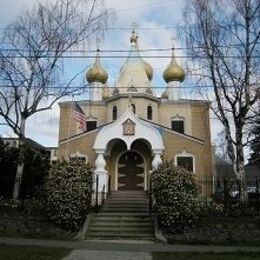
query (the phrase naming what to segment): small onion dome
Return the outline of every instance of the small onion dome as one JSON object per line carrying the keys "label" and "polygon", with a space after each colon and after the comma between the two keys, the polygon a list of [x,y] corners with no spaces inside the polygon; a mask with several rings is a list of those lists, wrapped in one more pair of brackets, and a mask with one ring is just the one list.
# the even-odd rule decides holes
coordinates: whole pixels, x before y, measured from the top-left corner
{"label": "small onion dome", "polygon": [[166,69],[163,74],[163,77],[164,79],[167,83],[173,81],[180,81],[180,82],[184,81],[185,77],[185,72],[182,67],[181,67],[178,65],[174,56],[174,54],[173,53],[171,62]]}
{"label": "small onion dome", "polygon": [[93,65],[88,71],[86,75],[86,80],[87,78],[88,83],[99,82],[105,84],[107,82],[108,76],[107,72],[102,68],[100,61],[99,50],[97,50],[97,55],[95,61]]}
{"label": "small onion dome", "polygon": [[168,99],[168,94],[166,89],[161,95],[161,98],[164,99]]}
{"label": "small onion dome", "polygon": [[152,80],[153,76],[153,69],[151,65],[145,61],[143,59],[143,66],[149,80],[150,81]]}

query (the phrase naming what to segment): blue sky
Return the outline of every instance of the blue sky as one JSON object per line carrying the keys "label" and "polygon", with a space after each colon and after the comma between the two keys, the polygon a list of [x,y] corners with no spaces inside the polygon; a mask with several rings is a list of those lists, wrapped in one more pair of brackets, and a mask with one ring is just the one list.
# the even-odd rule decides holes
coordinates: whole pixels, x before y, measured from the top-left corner
{"label": "blue sky", "polygon": [[[140,49],[167,48],[171,48],[171,37],[173,36],[177,39],[175,44],[179,47],[182,46],[177,37],[176,27],[182,21],[182,12],[186,2],[185,0],[144,0],[140,1],[136,0],[104,0],[107,6],[114,9],[117,17],[110,26],[116,29],[106,31],[104,41],[100,45],[100,49],[119,49],[128,50],[130,47],[129,39],[131,32],[131,26],[133,22],[138,23],[141,29],[138,29]],[[56,146],[58,141],[58,132],[59,112],[58,105],[55,105],[51,111],[41,113],[34,116],[28,120],[26,131],[27,136],[32,138],[45,146]],[[21,11],[31,7],[35,1],[29,0],[6,0],[1,4],[0,15],[0,28],[4,28],[6,24],[13,20]],[[167,84],[163,81],[162,74],[171,59],[158,59],[150,58],[145,60],[150,63],[154,70],[154,74],[153,85],[163,87]],[[117,78],[119,70],[125,59],[102,59],[102,64],[109,74],[109,85],[112,86]],[[83,69],[94,61],[90,59],[79,60],[67,62],[71,69],[76,70],[75,68]],[[12,130],[1,127],[0,133],[5,136],[13,136]],[[159,54],[164,55],[170,55],[170,51],[161,53],[153,52],[148,54],[155,56]],[[93,41],[88,49],[96,49],[96,45]],[[184,83],[184,85],[190,84],[188,78]],[[190,92],[187,97],[194,98]],[[178,56],[186,53],[177,52]],[[156,91],[158,95],[162,91]],[[69,97],[64,100],[72,100]],[[120,28],[130,28],[128,29],[118,29]],[[142,29],[144,28],[154,28],[152,29]],[[184,63],[183,59],[180,63]]]}

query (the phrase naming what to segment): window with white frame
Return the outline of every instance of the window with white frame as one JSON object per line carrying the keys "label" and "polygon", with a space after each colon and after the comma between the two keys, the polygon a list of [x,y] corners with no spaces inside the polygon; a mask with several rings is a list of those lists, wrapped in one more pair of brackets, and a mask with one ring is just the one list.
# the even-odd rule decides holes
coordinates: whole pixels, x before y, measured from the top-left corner
{"label": "window with white frame", "polygon": [[195,156],[192,154],[188,154],[190,153],[182,152],[184,153],[177,154],[175,157],[175,164],[176,166],[180,166],[193,173],[195,173]]}
{"label": "window with white frame", "polygon": [[88,156],[85,154],[79,153],[81,152],[77,152],[73,154],[70,154],[69,159],[71,161],[79,161],[83,163],[83,164],[87,164],[88,162]]}
{"label": "window with white frame", "polygon": [[184,124],[184,120],[180,119],[177,120],[175,119],[171,121],[171,129],[176,132],[183,133],[185,132]]}

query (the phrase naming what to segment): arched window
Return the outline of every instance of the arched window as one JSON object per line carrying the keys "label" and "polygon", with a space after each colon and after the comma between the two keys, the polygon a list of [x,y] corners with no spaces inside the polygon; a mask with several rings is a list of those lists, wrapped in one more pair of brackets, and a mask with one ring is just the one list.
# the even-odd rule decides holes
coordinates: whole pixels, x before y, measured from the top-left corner
{"label": "arched window", "polygon": [[112,115],[112,120],[116,120],[117,118],[117,106],[113,106]]}
{"label": "arched window", "polygon": [[152,106],[148,106],[147,109],[147,118],[148,120],[152,120],[153,118],[153,111]]}
{"label": "arched window", "polygon": [[136,108],[135,104],[131,104],[133,113],[135,114],[136,112]]}

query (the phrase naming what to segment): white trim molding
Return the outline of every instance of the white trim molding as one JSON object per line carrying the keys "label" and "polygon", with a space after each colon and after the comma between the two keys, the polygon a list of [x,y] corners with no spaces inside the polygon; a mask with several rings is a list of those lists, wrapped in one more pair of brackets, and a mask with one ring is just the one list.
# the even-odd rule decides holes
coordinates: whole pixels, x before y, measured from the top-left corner
{"label": "white trim molding", "polygon": [[85,159],[86,165],[88,162],[88,156],[85,154],[83,154],[78,151],[76,153],[72,154],[69,155],[69,159]]}
{"label": "white trim molding", "polygon": [[176,115],[171,117],[170,120],[169,125],[171,126],[168,128],[172,129],[172,122],[175,121],[183,121],[184,127],[184,134],[188,133],[187,132],[187,127],[186,118],[183,116],[178,115],[180,114],[176,114]]}
{"label": "white trim molding", "polygon": [[174,164],[177,166],[178,166],[177,162],[177,158],[180,157],[192,157],[193,161],[193,172],[191,173],[195,174],[196,172],[196,158],[194,154],[188,153],[184,150],[182,153],[175,154],[174,160]]}
{"label": "white trim molding", "polygon": [[[103,127],[98,133],[96,137],[95,142],[93,147],[96,151],[100,149],[106,151],[107,145],[111,140],[116,139],[120,139],[125,142],[125,143],[129,151],[133,142],[138,139],[143,139],[150,143],[152,151],[156,151],[156,153],[160,152],[160,153],[164,150],[164,146],[162,137],[158,130],[151,124],[142,120],[135,115],[130,107],[127,107],[126,111],[115,121],[108,125]],[[135,123],[135,131],[134,135],[124,135],[123,130],[123,123],[128,119]]]}

